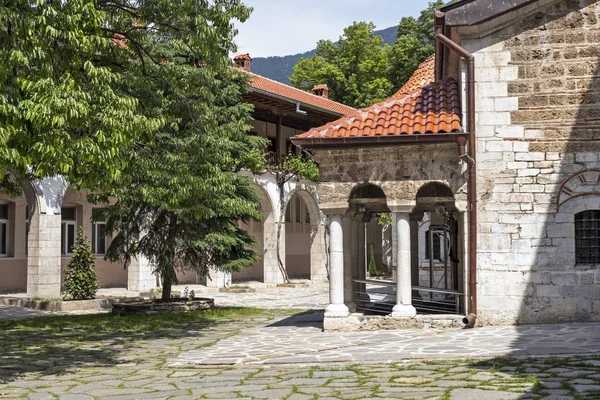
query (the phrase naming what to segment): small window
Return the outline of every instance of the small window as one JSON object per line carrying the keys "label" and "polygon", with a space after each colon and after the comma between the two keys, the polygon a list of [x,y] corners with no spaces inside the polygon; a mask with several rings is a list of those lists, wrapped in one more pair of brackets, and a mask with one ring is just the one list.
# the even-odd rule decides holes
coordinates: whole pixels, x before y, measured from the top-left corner
{"label": "small window", "polygon": [[63,255],[71,255],[75,244],[76,232],[76,207],[65,207],[61,209],[61,217],[62,221],[61,226],[61,251]]}
{"label": "small window", "polygon": [[106,226],[104,222],[103,223],[102,209],[92,209],[92,217],[93,221],[92,228],[92,250],[95,255],[104,255],[106,252]]}
{"label": "small window", "polygon": [[575,215],[575,242],[576,264],[595,264],[600,263],[600,210],[583,211]]}
{"label": "small window", "polygon": [[[433,260],[441,260],[441,245],[442,239],[438,233],[438,231],[427,230],[425,237],[425,259],[430,259],[431,251],[432,249],[433,251]],[[431,240],[433,240],[433,248],[431,249]]]}
{"label": "small window", "polygon": [[9,237],[8,239],[9,231],[9,204],[0,204],[0,257],[7,257],[9,249]]}

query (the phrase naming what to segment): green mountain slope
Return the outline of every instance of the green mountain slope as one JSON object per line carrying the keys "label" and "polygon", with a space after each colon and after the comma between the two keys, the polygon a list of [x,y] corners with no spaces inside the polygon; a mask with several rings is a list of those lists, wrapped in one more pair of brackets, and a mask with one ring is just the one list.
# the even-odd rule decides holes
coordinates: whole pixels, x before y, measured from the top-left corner
{"label": "green mountain slope", "polygon": [[[307,52],[293,55],[266,57],[254,57],[251,66],[252,72],[289,85],[289,78],[293,72],[293,68],[301,58],[309,58],[313,56],[316,50],[314,49]],[[385,40],[383,42],[392,45],[396,39],[397,26],[392,27],[377,31],[374,32]]]}

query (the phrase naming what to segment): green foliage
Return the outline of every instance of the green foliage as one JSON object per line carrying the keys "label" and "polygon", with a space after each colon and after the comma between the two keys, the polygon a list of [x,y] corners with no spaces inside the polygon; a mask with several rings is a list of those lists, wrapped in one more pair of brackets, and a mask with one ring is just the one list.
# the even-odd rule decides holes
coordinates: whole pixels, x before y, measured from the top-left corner
{"label": "green foliage", "polygon": [[392,223],[392,214],[390,213],[382,213],[378,215],[378,224],[384,226],[390,226]]}
{"label": "green foliage", "polygon": [[324,83],[328,85],[332,99],[354,107],[366,107],[378,101],[384,100],[390,93],[392,86],[387,77],[387,62],[386,47],[382,46],[384,40],[373,32],[375,27],[374,23],[356,22],[344,30],[344,33],[336,43],[324,40],[318,41],[316,55],[308,59],[302,59],[294,68],[290,81],[295,87],[310,91],[314,85]]}
{"label": "green foliage", "polygon": [[378,275],[374,252],[374,246],[373,244],[369,244],[369,254],[368,271],[370,276],[374,276]]}
{"label": "green foliage", "polygon": [[114,37],[123,37],[135,22],[125,0],[107,1],[71,0],[65,1],[16,0],[0,4],[0,169],[16,172],[15,176],[26,180],[59,174],[64,175],[70,183],[95,189],[100,185],[118,179],[126,161],[122,156],[121,149],[128,147],[143,132],[156,129],[163,122],[160,116],[144,115],[139,108],[140,96],[128,89],[129,69],[135,69],[135,55],[115,46]]}
{"label": "green foliage", "polygon": [[65,280],[64,284],[66,297],[76,300],[82,300],[90,298],[94,298],[99,287],[95,270],[95,258],[92,252],[87,239],[83,232],[83,228],[79,227],[77,231],[76,242],[74,247],[73,254],[67,266]]}
{"label": "green foliage", "polygon": [[437,0],[429,3],[427,8],[423,10],[418,18],[404,17],[400,21],[395,42],[390,46],[377,34],[372,23],[356,22],[345,29],[338,42],[318,41],[315,55],[300,59],[294,68],[290,81],[295,87],[308,91],[316,84],[326,83],[330,90],[330,99],[355,107],[365,107],[386,99],[403,86],[421,62],[434,53],[434,12],[445,5],[445,1]]}
{"label": "green foliage", "polygon": [[[257,74],[264,76],[285,84],[290,84],[289,78],[293,73],[293,67],[303,58],[310,58],[316,54],[316,48],[307,52],[284,56],[260,57],[254,57],[252,63],[252,71]],[[374,32],[377,36],[382,37],[384,43],[391,45],[395,42],[396,36],[397,26],[393,26],[382,30],[378,30]]]}
{"label": "green foliage", "polygon": [[301,178],[314,182],[318,182],[319,178],[319,171],[318,167],[315,162],[311,159],[307,159],[303,158],[301,154],[296,154],[288,153],[283,159],[282,165],[282,169],[296,172]]}
{"label": "green foliage", "polygon": [[238,222],[260,218],[259,199],[250,185],[250,179],[237,173],[242,170],[257,172],[265,168],[262,152],[266,140],[246,134],[251,107],[241,102],[241,96],[246,90],[246,78],[237,70],[230,68],[229,52],[234,51],[232,19],[245,20],[251,11],[236,0],[221,0],[208,3],[195,0],[163,1],[135,3],[135,14],[143,16],[144,25],[128,34],[128,45],[132,53],[142,52],[142,61],[135,64],[136,71],[128,82],[131,90],[141,97],[140,110],[147,116],[155,116],[166,122],[158,129],[145,132],[135,144],[124,151],[128,163],[121,173],[121,184],[108,188],[95,200],[105,200],[110,195],[118,201],[106,213],[107,230],[115,234],[106,256],[110,261],[121,261],[127,266],[133,257],[144,255],[163,279],[163,299],[170,299],[170,285],[177,282],[176,271],[190,270],[203,277],[211,266],[228,271],[237,271],[258,261],[254,238],[238,226]]}
{"label": "green foliage", "polygon": [[422,11],[417,19],[413,17],[403,17],[400,21],[397,33],[397,39],[393,46],[389,49],[389,63],[388,78],[396,89],[399,89],[411,76],[420,63],[421,63],[434,52],[434,37],[435,11],[444,6],[446,2],[442,0],[428,2],[428,7]]}

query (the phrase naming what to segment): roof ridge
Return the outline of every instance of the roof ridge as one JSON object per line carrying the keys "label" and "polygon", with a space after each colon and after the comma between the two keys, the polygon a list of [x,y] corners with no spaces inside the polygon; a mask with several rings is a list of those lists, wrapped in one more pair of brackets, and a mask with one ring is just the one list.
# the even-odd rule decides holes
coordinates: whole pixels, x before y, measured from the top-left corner
{"label": "roof ridge", "polygon": [[250,75],[256,76],[274,83],[276,84],[285,86],[291,89],[300,93],[308,95],[317,99],[329,102],[336,104],[353,109],[354,110],[358,110],[351,106],[335,101],[331,99],[320,96],[314,94],[295,87],[272,79],[255,73],[250,71],[241,70],[241,71]]}

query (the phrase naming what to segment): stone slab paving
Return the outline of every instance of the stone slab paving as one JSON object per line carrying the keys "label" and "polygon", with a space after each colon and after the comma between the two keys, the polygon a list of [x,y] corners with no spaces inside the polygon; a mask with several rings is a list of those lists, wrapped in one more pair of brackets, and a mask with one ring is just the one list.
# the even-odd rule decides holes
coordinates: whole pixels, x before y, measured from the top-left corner
{"label": "stone slab paving", "polygon": [[432,359],[478,357],[590,354],[600,353],[600,323],[522,326],[488,327],[467,330],[461,329],[438,330],[434,329],[341,333],[322,332],[322,313],[308,313],[280,319],[266,325],[249,328],[212,346],[181,353],[171,365],[252,364],[268,364],[346,362],[394,362],[409,359]]}
{"label": "stone slab paving", "polygon": [[[289,400],[374,399],[505,400],[516,399],[571,400],[600,399],[600,323],[512,327],[487,327],[470,330],[432,329],[376,332],[322,333],[322,314],[318,312],[269,311],[259,315],[210,324],[186,323],[175,331],[132,333],[107,335],[69,326],[69,319],[57,337],[48,336],[44,330],[10,328],[0,331],[0,398],[83,400],[128,399],[283,399]],[[327,304],[327,297],[322,297],[322,288],[309,287],[240,294],[220,293],[216,304],[236,306],[243,305],[266,308],[311,308],[310,304]],[[32,310],[8,310],[0,307],[0,319],[24,313],[26,317],[49,314]],[[298,291],[295,299],[290,290]]]}

